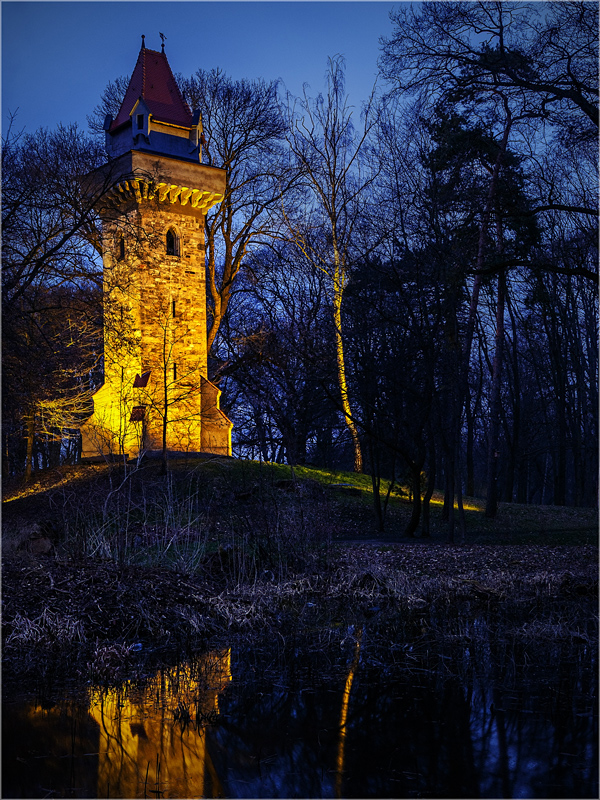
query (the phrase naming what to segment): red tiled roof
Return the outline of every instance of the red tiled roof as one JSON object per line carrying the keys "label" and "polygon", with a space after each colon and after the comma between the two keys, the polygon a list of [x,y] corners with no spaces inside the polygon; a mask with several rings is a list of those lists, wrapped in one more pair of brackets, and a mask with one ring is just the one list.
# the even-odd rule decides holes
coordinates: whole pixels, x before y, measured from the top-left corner
{"label": "red tiled roof", "polygon": [[150,110],[153,118],[157,121],[188,127],[192,127],[192,114],[189,107],[182,97],[169,65],[165,54],[142,47],[119,112],[109,129],[111,133],[130,120],[130,114],[137,100],[142,97]]}

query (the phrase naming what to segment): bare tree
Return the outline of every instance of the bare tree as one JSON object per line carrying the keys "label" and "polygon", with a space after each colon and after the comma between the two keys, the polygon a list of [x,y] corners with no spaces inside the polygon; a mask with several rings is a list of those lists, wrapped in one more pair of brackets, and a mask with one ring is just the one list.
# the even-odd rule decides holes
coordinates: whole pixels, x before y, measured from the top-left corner
{"label": "bare tree", "polygon": [[[510,291],[510,276],[532,268],[597,280],[597,262],[568,264],[557,258],[544,258],[543,251],[529,247],[515,248],[515,235],[505,236],[507,229],[523,229],[533,219],[541,232],[553,229],[558,214],[571,237],[593,241],[597,235],[597,166],[588,149],[596,150],[598,115],[597,6],[585,3],[547,3],[542,7],[533,3],[436,2],[417,7],[405,6],[391,13],[395,33],[383,42],[381,69],[395,97],[417,94],[423,107],[442,101],[467,118],[469,128],[481,127],[496,145],[496,157],[487,159],[489,174],[488,192],[479,221],[479,245],[471,267],[469,314],[463,336],[459,408],[469,407],[469,374],[475,363],[472,359],[473,335],[480,321],[479,308],[480,293],[493,275],[498,275],[497,305],[494,312],[495,354],[490,364],[492,379],[489,410],[488,451],[488,515],[495,515],[502,405],[505,298]],[[516,157],[527,178],[516,194],[528,200],[511,206],[504,198],[500,218],[498,212],[502,184],[509,174],[508,161]]]}
{"label": "bare tree", "polygon": [[116,119],[129,84],[130,77],[125,76],[119,76],[113,81],[109,81],[102,94],[99,102],[94,108],[91,114],[87,116],[88,125],[91,132],[101,137],[102,144],[104,144],[104,138],[105,134],[104,127],[105,118],[109,115],[114,119]]}
{"label": "bare tree", "polygon": [[160,334],[159,359],[153,366],[151,374],[141,387],[131,393],[137,402],[138,415],[132,412],[133,421],[140,423],[140,440],[141,450],[155,445],[150,439],[159,430],[162,456],[162,473],[166,474],[168,467],[168,457],[169,441],[174,449],[183,451],[193,449],[190,443],[199,439],[202,404],[202,364],[197,360],[186,358],[183,346],[189,339],[189,326],[171,314],[171,303],[167,300],[158,311],[157,323]]}
{"label": "bare tree", "polygon": [[598,128],[598,5],[579,1],[569,3],[547,2],[542,9],[533,3],[474,2],[433,2],[419,6],[407,5],[398,7],[390,15],[395,26],[394,35],[383,41],[382,73],[402,91],[444,86],[447,92],[458,89],[480,97],[499,90],[514,96],[525,97],[532,114],[572,128],[586,123]]}
{"label": "bare tree", "polygon": [[[40,130],[33,134],[14,134],[10,128],[3,142],[2,270],[3,350],[3,421],[11,436],[5,438],[4,455],[13,463],[10,469],[18,472],[20,463],[29,475],[35,455],[35,445],[55,441],[60,458],[60,441],[89,405],[90,381],[96,380],[101,349],[100,287],[101,283],[100,240],[96,206],[111,184],[110,173],[92,189],[81,179],[104,161],[103,150],[74,126],[60,126],[54,131]],[[18,440],[22,435],[27,441],[26,453],[22,452]]]}
{"label": "bare tree", "polygon": [[3,190],[2,221],[3,297],[6,302],[16,301],[31,286],[46,280],[56,283],[76,285],[80,281],[98,280],[101,273],[99,266],[100,238],[96,206],[111,184],[110,170],[93,188],[81,179],[104,162],[104,151],[74,125],[59,126],[54,132],[41,129],[34,134],[16,135],[9,133],[3,142],[2,163],[2,182]]}
{"label": "bare tree", "polygon": [[[395,28],[392,37],[382,40],[381,70],[395,94],[417,93],[436,102],[442,97],[460,107],[461,103],[475,101],[479,108],[498,96],[503,97],[513,116],[530,121],[520,137],[519,148],[530,158],[531,188],[538,189],[529,214],[542,214],[550,210],[567,212],[579,217],[579,225],[588,215],[596,219],[598,211],[594,163],[597,159],[598,109],[598,7],[595,3],[576,2],[519,3],[489,2],[433,2],[418,6],[402,5],[390,15]],[[575,156],[575,161],[585,156],[590,145],[594,154],[590,163],[592,180],[587,186],[577,186],[564,175],[557,181],[556,163],[561,164],[568,152]]]}
{"label": "bare tree", "polygon": [[[313,99],[305,91],[302,99],[290,103],[289,112],[290,128],[288,136],[289,145],[302,172],[304,184],[308,191],[307,208],[302,210],[302,218],[292,209],[286,209],[288,234],[312,266],[327,275],[333,312],[338,381],[343,415],[353,442],[355,471],[362,472],[363,463],[358,425],[352,411],[344,352],[342,305],[350,271],[357,258],[355,238],[366,203],[366,194],[376,176],[364,161],[365,146],[376,119],[372,96],[363,111],[360,128],[355,130],[352,111],[346,94],[343,58],[337,56],[330,59],[326,76],[328,92]],[[320,235],[313,235],[316,228]]]}
{"label": "bare tree", "polygon": [[190,106],[201,110],[203,130],[203,162],[227,170],[227,186],[223,201],[206,215],[206,271],[209,308],[212,317],[207,335],[209,352],[213,346],[226,313],[237,276],[251,247],[280,234],[280,198],[293,188],[298,174],[292,169],[285,145],[286,122],[283,115],[276,81],[252,80],[234,80],[218,69],[208,71],[198,70],[191,79],[181,81],[182,91]]}
{"label": "bare tree", "polygon": [[326,298],[324,274],[312,269],[292,245],[286,244],[280,247],[263,248],[250,258],[245,275],[241,279],[227,324],[227,340],[229,355],[221,374],[226,378],[229,391],[237,393],[240,416],[245,417],[243,447],[257,447],[266,460],[285,460],[290,464],[305,463],[309,454],[312,462],[316,457],[316,436],[332,417],[339,417],[323,385],[335,387],[335,366],[331,344],[330,310]]}

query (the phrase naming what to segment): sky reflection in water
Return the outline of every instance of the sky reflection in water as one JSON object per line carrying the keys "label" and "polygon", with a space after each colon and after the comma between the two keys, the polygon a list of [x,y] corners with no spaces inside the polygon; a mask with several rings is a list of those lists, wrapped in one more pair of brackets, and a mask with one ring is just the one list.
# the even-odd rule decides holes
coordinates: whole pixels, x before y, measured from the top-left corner
{"label": "sky reflection in water", "polygon": [[85,699],[54,704],[5,702],[3,720],[3,797],[422,797],[595,797],[598,793],[595,651],[586,645],[567,642],[535,647],[512,643],[494,635],[430,646],[427,640],[385,648],[376,646],[366,630],[355,628],[331,648],[305,638],[274,646],[219,651],[159,673],[142,688],[90,689]]}

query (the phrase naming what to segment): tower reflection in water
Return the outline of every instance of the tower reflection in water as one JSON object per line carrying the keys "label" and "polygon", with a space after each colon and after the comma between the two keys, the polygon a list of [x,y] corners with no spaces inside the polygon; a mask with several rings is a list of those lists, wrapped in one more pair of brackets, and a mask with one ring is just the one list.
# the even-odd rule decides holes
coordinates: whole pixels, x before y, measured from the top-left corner
{"label": "tower reflection in water", "polygon": [[160,672],[141,689],[134,690],[121,687],[113,689],[93,689],[90,693],[89,713],[100,727],[97,797],[186,797],[205,796],[207,772],[211,783],[209,794],[219,796],[222,790],[206,749],[206,726],[218,713],[218,695],[232,679],[230,649],[222,652],[209,654],[193,664],[182,665],[175,669]]}
{"label": "tower reflection in water", "polygon": [[[207,745],[207,730],[219,717],[219,696],[232,680],[230,649],[204,655],[196,661],[161,670],[140,685],[129,682],[115,687],[90,686],[86,698],[68,699],[55,705],[29,703],[11,712],[5,724],[14,736],[17,752],[4,748],[10,764],[19,762],[2,783],[11,796],[45,797],[48,792],[67,797],[144,798],[223,797],[226,793],[218,774],[224,770],[235,784],[236,773],[246,765],[243,744],[231,763],[213,764]],[[345,746],[348,712],[353,681],[359,665],[361,635],[359,631],[347,673],[340,706],[335,699],[339,724],[331,729],[338,746],[335,761],[335,796],[341,797],[345,766]],[[254,780],[252,776],[245,775],[245,782]],[[27,740],[30,745],[25,752],[23,746]],[[260,762],[257,773],[262,779]]]}
{"label": "tower reflection in water", "polygon": [[421,651],[400,657],[374,645],[360,628],[342,649],[317,649],[312,638],[294,640],[293,648],[243,647],[206,655],[196,661],[162,671],[139,687],[128,684],[118,689],[89,689],[43,705],[10,696],[3,708],[2,797],[349,797],[598,797],[597,656],[594,648],[566,641],[541,647],[481,636],[465,644],[451,641],[441,654],[424,641]]}

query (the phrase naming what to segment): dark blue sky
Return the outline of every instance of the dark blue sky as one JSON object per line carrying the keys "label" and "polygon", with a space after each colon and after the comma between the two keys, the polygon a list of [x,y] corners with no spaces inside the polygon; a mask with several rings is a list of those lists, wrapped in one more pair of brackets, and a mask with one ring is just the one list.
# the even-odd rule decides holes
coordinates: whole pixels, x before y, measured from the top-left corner
{"label": "dark blue sky", "polygon": [[199,68],[220,67],[234,78],[280,78],[291,93],[300,94],[304,81],[310,84],[312,95],[323,89],[327,57],[341,52],[346,58],[347,87],[351,103],[359,107],[368,96],[376,76],[380,36],[389,36],[392,30],[388,15],[396,3],[384,2],[160,2],[20,2],[2,2],[2,125],[6,128],[8,111],[17,111],[17,127],[32,131],[41,126],[53,127],[59,122],[77,122],[86,129],[86,115],[93,110],[108,80],[133,72],[143,33],[147,48],[160,49],[159,31],[167,35],[166,52],[173,71],[189,75]]}

